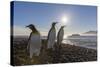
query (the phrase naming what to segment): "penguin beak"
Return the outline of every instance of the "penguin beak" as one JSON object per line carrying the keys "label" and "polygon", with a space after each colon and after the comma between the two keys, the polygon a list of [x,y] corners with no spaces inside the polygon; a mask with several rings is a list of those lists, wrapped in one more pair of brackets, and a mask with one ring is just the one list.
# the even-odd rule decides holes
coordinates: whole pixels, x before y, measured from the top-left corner
{"label": "penguin beak", "polygon": [[55,26],[57,23],[59,22],[55,22]]}
{"label": "penguin beak", "polygon": [[26,28],[28,27],[30,26],[26,26]]}
{"label": "penguin beak", "polygon": [[58,22],[55,22],[56,25]]}
{"label": "penguin beak", "polygon": [[55,22],[56,25],[58,22]]}

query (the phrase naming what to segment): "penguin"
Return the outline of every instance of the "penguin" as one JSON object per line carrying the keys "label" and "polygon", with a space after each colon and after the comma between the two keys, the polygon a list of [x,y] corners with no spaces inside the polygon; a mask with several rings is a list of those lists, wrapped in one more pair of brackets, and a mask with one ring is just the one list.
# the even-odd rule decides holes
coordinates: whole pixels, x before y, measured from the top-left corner
{"label": "penguin", "polygon": [[31,28],[32,33],[31,31],[28,41],[27,49],[29,53],[29,57],[32,58],[34,56],[32,55],[39,56],[41,47],[41,40],[39,31],[37,30],[33,24],[29,24],[31,25],[25,26],[28,27],[30,30]]}
{"label": "penguin", "polygon": [[64,35],[64,29],[62,29],[66,26],[61,26],[60,30],[58,31],[57,40],[57,45],[60,45],[62,42]]}
{"label": "penguin", "polygon": [[60,62],[61,54],[62,56],[61,52],[62,54],[61,49],[61,44],[63,39],[64,33],[64,29],[62,29],[66,26],[61,26],[61,27],[58,32],[57,37],[57,42],[55,46],[55,55],[53,60],[56,60],[52,62],[57,63],[59,63]]}
{"label": "penguin", "polygon": [[53,47],[55,43],[56,37],[56,31],[55,26],[57,22],[53,22],[52,25],[51,29],[49,31],[47,39],[47,48],[50,49],[48,48],[52,48],[55,49]]}

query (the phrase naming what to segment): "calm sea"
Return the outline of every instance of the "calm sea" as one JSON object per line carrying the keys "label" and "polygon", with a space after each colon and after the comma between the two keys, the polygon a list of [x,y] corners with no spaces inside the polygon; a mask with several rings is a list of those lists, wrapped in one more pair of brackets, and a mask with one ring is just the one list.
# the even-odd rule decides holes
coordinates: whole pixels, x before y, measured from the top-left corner
{"label": "calm sea", "polygon": [[[67,38],[62,41],[62,43],[73,45],[74,45],[87,48],[94,49],[96,50],[97,48],[97,36],[78,36],[80,37],[75,37]],[[16,38],[15,36],[15,40],[14,38],[15,42],[25,40],[29,39],[28,38],[28,36],[21,36],[19,37],[18,35]],[[47,39],[47,37],[46,36],[42,36],[41,39]]]}
{"label": "calm sea", "polygon": [[71,38],[68,38],[63,40],[63,43],[68,44],[74,45],[87,48],[94,49],[96,50],[97,48],[97,36],[79,36],[81,37],[77,37],[73,38],[75,37]]}

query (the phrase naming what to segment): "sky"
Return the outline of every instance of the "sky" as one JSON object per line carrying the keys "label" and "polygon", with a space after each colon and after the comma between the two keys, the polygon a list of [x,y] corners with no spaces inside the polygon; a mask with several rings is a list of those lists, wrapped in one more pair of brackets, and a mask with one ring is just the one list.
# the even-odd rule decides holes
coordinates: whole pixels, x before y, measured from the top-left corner
{"label": "sky", "polygon": [[[67,26],[64,29],[64,34],[67,36],[73,34],[79,34],[89,31],[96,31],[97,29],[97,7],[95,6],[78,5],[64,4],[56,4],[44,3],[28,2],[22,2],[17,1],[15,2],[14,3],[14,17],[13,15],[14,19],[14,35],[29,35],[30,31],[28,28],[26,28],[24,27],[30,24],[34,24],[35,26],[41,34],[41,35],[45,35],[47,36],[49,30],[50,30],[52,22],[60,22],[56,25],[56,29],[58,33],[60,27],[63,25]],[[63,24],[62,18],[65,17],[67,20],[65,24]]]}

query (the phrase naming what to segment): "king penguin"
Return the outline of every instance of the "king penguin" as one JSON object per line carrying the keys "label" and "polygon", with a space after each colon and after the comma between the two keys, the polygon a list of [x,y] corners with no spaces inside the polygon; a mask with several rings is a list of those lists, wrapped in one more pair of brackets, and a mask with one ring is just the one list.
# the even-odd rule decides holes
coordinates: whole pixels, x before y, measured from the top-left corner
{"label": "king penguin", "polygon": [[47,48],[53,48],[54,44],[55,44],[56,36],[56,31],[55,26],[57,22],[53,22],[52,25],[52,26],[48,34],[47,41]]}
{"label": "king penguin", "polygon": [[61,26],[60,30],[58,31],[57,40],[57,45],[60,46],[62,42],[64,35],[64,29],[62,29],[66,26]]}
{"label": "king penguin", "polygon": [[57,43],[55,47],[55,55],[53,60],[56,60],[52,62],[56,63],[59,63],[61,56],[61,52],[62,54],[61,49],[61,44],[63,39],[64,33],[64,29],[62,29],[66,26],[61,26],[61,27],[58,32],[57,37]]}
{"label": "king penguin", "polygon": [[34,56],[32,55],[39,56],[41,47],[41,41],[40,34],[33,24],[31,24],[25,27],[29,27],[29,30],[30,28],[32,32],[30,34],[28,41],[27,49],[29,53],[30,58],[32,58]]}

